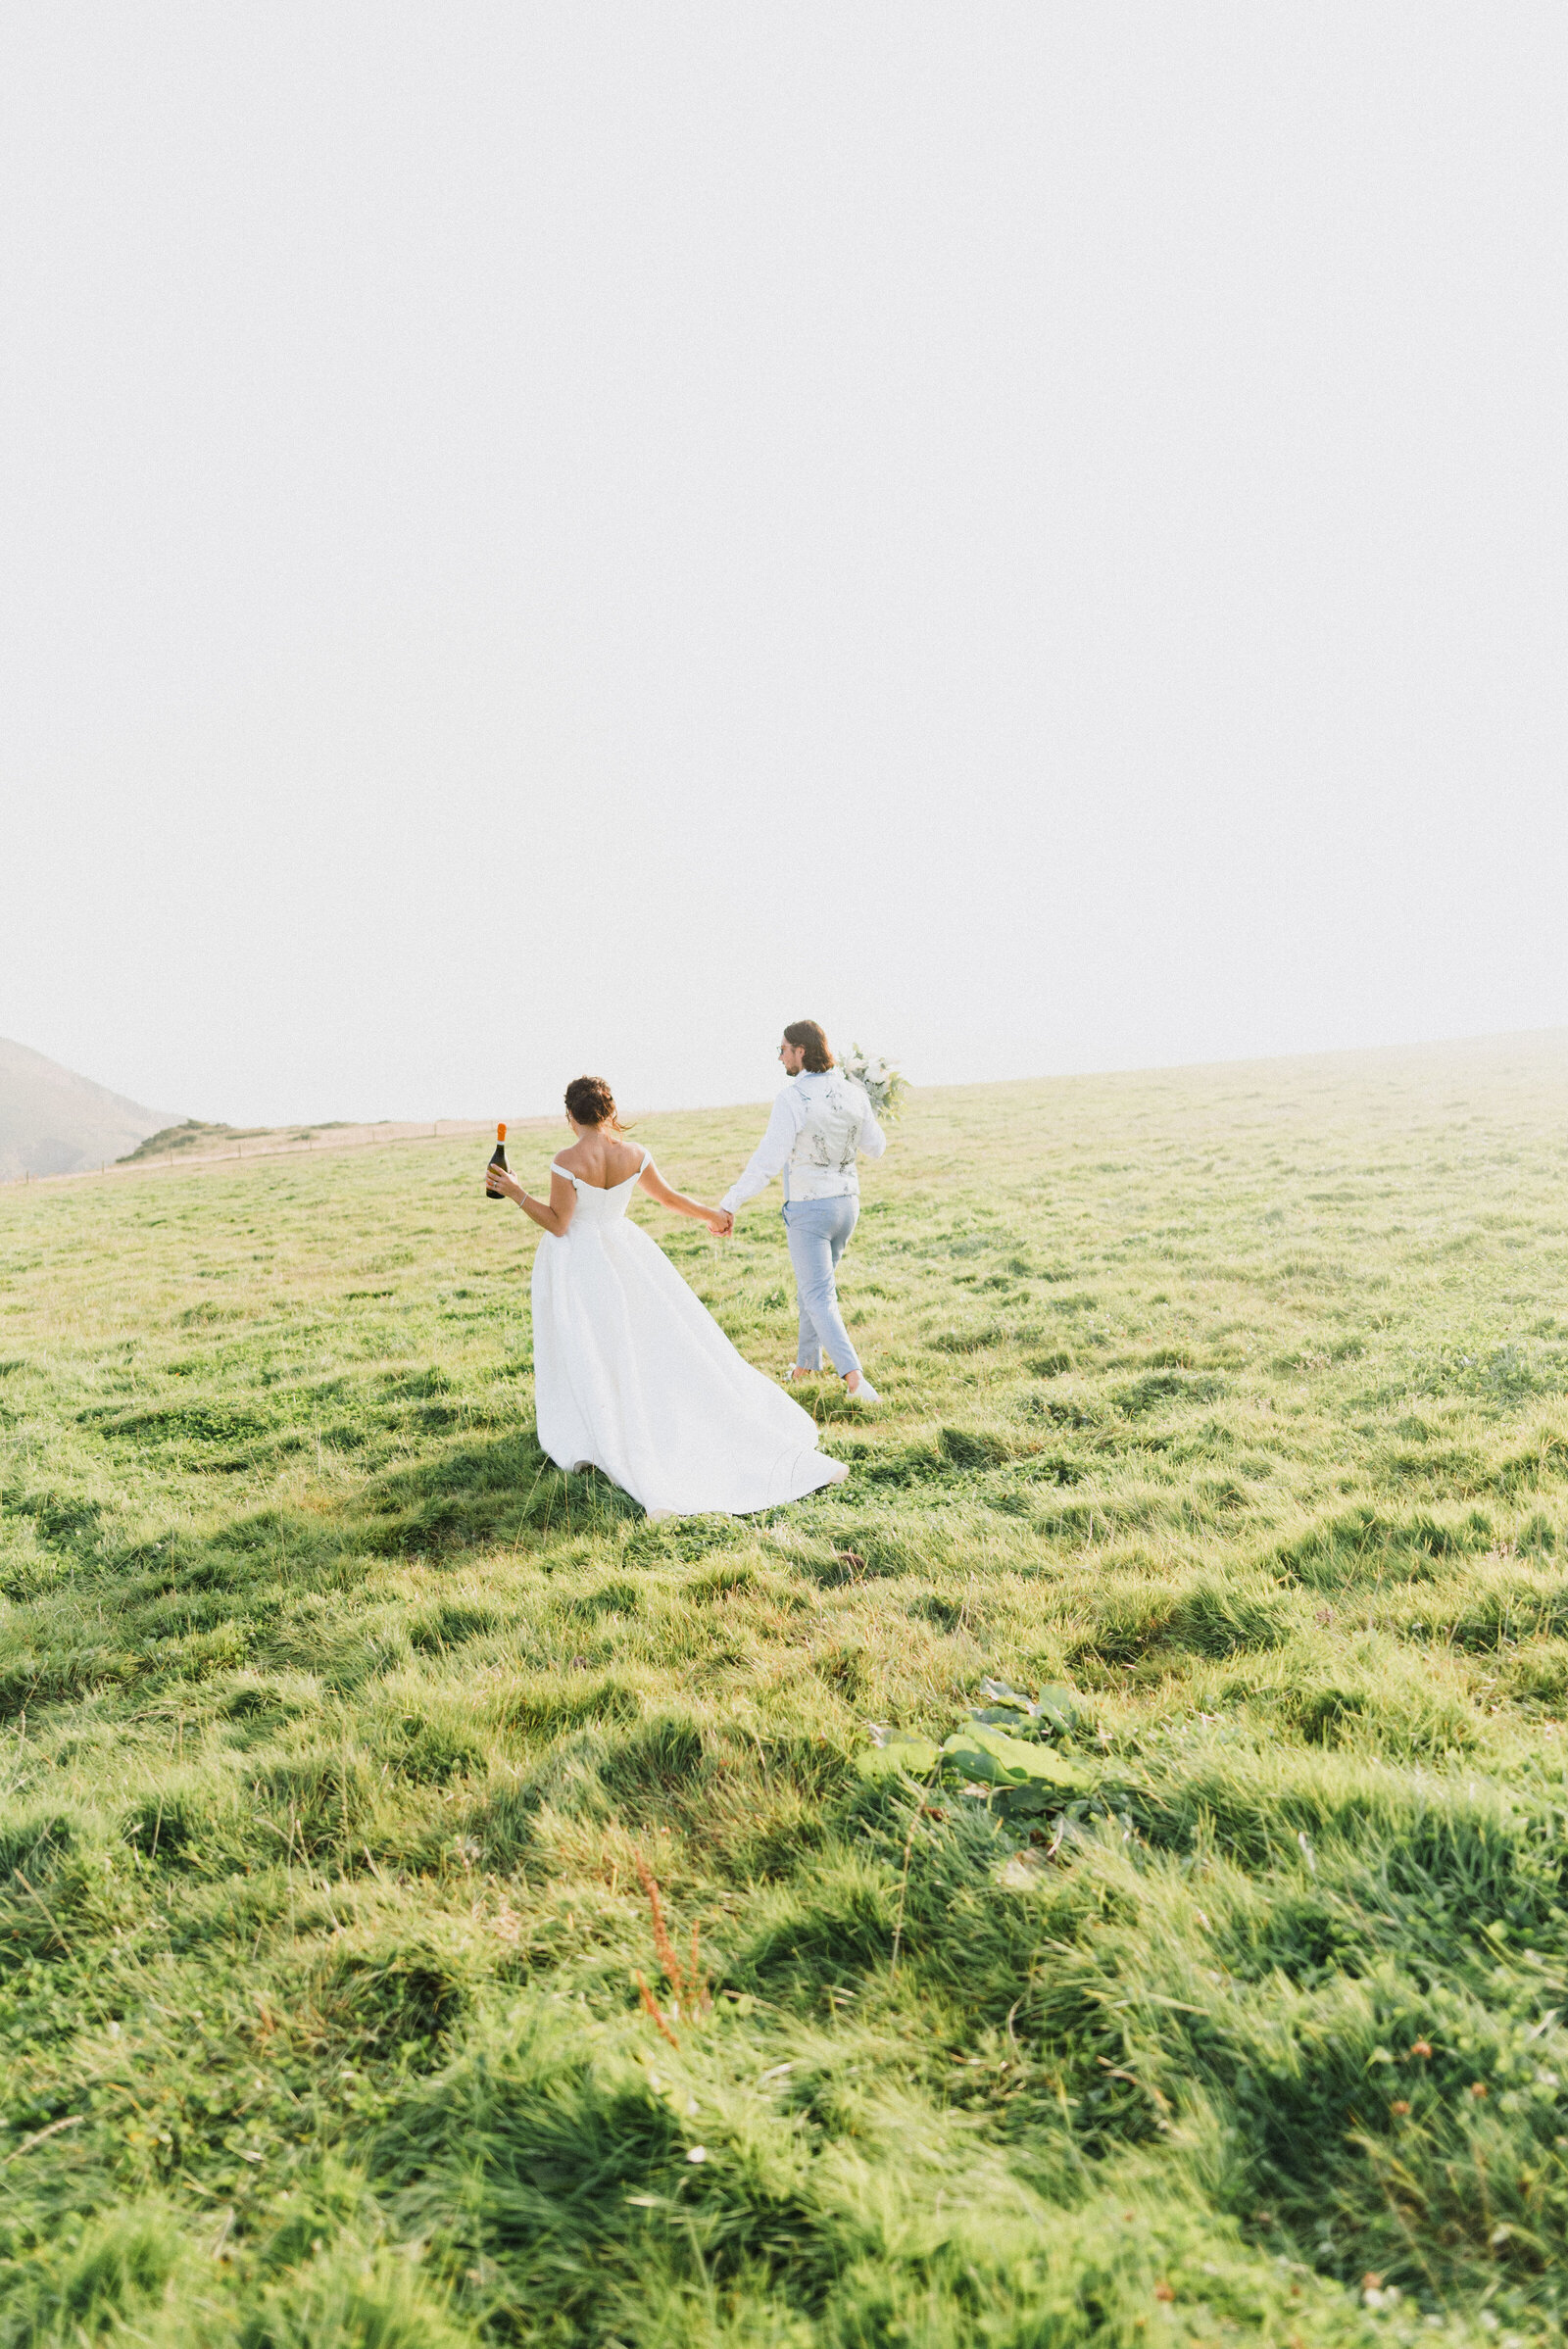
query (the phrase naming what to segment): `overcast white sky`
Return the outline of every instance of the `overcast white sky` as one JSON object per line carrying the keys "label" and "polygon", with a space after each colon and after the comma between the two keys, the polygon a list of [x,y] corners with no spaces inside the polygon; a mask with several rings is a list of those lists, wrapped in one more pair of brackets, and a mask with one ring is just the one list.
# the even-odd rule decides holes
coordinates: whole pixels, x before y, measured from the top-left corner
{"label": "overcast white sky", "polygon": [[14,2],[0,24],[0,1030],[154,1105],[227,1119],[525,1112],[586,1066],[639,1105],[762,1097],[781,1021],[813,1014],[934,1081],[1374,1043],[1566,1022],[1568,481],[1568,13],[1549,5],[890,3],[483,5]]}

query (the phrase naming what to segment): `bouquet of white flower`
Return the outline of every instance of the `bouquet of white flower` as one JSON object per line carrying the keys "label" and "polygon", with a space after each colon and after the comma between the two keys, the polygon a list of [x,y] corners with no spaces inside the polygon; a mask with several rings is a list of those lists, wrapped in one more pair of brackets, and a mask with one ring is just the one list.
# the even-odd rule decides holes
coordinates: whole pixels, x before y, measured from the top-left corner
{"label": "bouquet of white flower", "polygon": [[840,1060],[839,1064],[847,1075],[859,1084],[867,1094],[874,1114],[881,1124],[898,1117],[907,1083],[902,1073],[881,1056],[868,1053],[857,1044]]}

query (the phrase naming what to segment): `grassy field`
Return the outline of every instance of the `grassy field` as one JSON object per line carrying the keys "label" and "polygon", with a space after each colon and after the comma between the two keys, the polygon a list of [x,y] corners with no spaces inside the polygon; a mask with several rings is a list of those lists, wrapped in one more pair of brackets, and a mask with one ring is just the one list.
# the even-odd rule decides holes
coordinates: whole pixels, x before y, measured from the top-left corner
{"label": "grassy field", "polygon": [[[884,1411],[863,1421],[824,1385],[816,1406],[850,1482],[766,1521],[651,1524],[603,1481],[554,1473],[533,1442],[525,1219],[479,1198],[484,1149],[470,1142],[0,1194],[0,1453],[4,1807],[0,1814],[0,2341],[435,2349],[466,2342],[875,2349],[1558,2340],[1568,2300],[1568,1039],[918,1095],[868,1186],[844,1290]],[[770,1368],[793,1351],[792,1295],[778,1215],[759,1203],[730,1249],[647,1216],[742,1348]],[[756,1111],[643,1121],[668,1175],[713,1197],[756,1138]],[[990,1701],[996,1683],[1051,1696],[1038,1719]]]}

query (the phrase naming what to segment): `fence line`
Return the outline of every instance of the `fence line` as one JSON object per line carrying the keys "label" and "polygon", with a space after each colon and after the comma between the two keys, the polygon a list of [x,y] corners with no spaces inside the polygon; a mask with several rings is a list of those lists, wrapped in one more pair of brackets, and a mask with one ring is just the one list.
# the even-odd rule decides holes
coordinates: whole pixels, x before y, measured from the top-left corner
{"label": "fence line", "polygon": [[[0,1187],[57,1183],[198,1170],[229,1163],[321,1150],[384,1148],[403,1143],[449,1139],[473,1139],[494,1134],[494,1124],[483,1121],[436,1120],[426,1130],[422,1123],[411,1130],[401,1121],[387,1121],[387,1125],[337,1137],[318,1134],[298,1142],[269,1144],[258,1136],[248,1151],[241,1141],[230,1150],[196,1153],[172,1152],[162,1158],[110,1163],[102,1161],[97,1174],[89,1167],[44,1176],[24,1175],[6,1179]],[[509,1136],[555,1130],[556,1119],[542,1118],[508,1122]]]}

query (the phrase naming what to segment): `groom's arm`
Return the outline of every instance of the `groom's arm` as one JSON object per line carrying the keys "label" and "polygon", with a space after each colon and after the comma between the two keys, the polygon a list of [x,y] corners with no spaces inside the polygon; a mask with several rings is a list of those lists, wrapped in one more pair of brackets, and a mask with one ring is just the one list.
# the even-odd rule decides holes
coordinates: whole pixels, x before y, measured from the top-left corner
{"label": "groom's arm", "polygon": [[794,1087],[786,1086],[776,1098],[764,1136],[744,1171],[719,1203],[733,1215],[745,1201],[759,1194],[785,1166],[804,1118],[804,1104]]}
{"label": "groom's arm", "polygon": [[867,1105],[861,1120],[858,1146],[859,1152],[870,1158],[880,1157],[885,1151],[887,1145],[885,1136],[867,1100]]}

